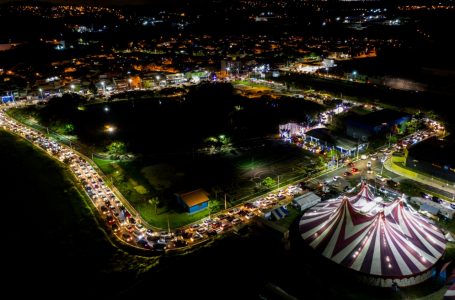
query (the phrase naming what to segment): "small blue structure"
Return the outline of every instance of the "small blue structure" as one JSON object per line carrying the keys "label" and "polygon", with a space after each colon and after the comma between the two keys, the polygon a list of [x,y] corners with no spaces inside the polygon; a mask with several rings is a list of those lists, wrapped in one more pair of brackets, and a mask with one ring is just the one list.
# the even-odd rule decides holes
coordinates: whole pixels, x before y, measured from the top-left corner
{"label": "small blue structure", "polygon": [[5,95],[7,96],[2,96],[2,102],[4,103],[13,102],[14,100],[14,96],[12,95]]}
{"label": "small blue structure", "polygon": [[265,214],[264,217],[265,219],[272,220],[272,219],[279,220],[285,218],[288,214],[289,216],[289,212],[286,207],[287,206],[281,206]]}
{"label": "small blue structure", "polygon": [[197,190],[190,192],[180,194],[176,194],[177,200],[180,205],[187,211],[191,214],[191,213],[195,213],[207,208],[208,208],[208,203],[209,201],[208,194],[205,190],[201,189],[197,189]]}

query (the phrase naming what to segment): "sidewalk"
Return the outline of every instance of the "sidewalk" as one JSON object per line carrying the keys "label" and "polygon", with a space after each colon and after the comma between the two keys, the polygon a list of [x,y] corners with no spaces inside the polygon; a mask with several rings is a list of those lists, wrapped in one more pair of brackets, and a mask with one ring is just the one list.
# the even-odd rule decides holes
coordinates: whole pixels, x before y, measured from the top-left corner
{"label": "sidewalk", "polygon": [[421,183],[447,192],[455,195],[455,184],[450,182],[439,179],[426,175],[424,175],[403,167],[393,162],[391,158],[388,158],[384,163],[384,168],[389,171],[399,175]]}

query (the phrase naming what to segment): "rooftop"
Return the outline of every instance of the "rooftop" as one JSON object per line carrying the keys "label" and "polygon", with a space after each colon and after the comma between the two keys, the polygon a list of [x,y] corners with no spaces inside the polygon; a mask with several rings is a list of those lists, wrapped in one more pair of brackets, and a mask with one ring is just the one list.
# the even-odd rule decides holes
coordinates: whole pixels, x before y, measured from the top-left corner
{"label": "rooftop", "polygon": [[408,149],[409,155],[411,155],[414,159],[433,162],[442,166],[448,165],[455,168],[455,156],[452,154],[455,153],[455,140],[448,136],[445,140],[441,140],[435,137],[430,138],[426,140],[416,144],[412,146]]}
{"label": "rooftop", "polygon": [[389,123],[405,117],[410,117],[410,115],[406,113],[393,110],[389,109],[384,109],[376,111],[363,115],[356,115],[349,118],[350,120],[373,126],[380,125],[384,123]]}
{"label": "rooftop", "polygon": [[356,149],[357,145],[357,142],[346,137],[340,136],[335,134],[330,130],[326,128],[317,128],[309,131],[306,134],[310,136],[318,139],[322,141],[326,141],[328,144],[341,147],[341,148],[350,150],[355,149]]}
{"label": "rooftop", "polygon": [[189,206],[187,207],[192,207],[208,201],[209,200],[208,196],[208,192],[207,192],[203,189],[198,189],[193,191],[181,194],[179,194],[180,198]]}

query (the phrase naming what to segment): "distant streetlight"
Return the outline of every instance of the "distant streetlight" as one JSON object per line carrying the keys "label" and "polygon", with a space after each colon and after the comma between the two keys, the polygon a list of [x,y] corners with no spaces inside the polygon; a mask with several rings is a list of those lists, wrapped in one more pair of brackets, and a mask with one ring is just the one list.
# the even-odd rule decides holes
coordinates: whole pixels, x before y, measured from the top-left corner
{"label": "distant streetlight", "polygon": [[160,80],[160,76],[158,74],[155,78],[157,78],[155,79],[159,81]]}
{"label": "distant streetlight", "polygon": [[74,84],[71,84],[70,87],[72,91],[73,92],[74,92],[75,86]]}
{"label": "distant streetlight", "polygon": [[105,112],[109,112],[109,110],[110,110],[108,106],[105,106],[104,109]]}
{"label": "distant streetlight", "polygon": [[132,87],[132,79],[130,78],[128,80],[130,90]]}
{"label": "distant streetlight", "polygon": [[106,90],[105,87],[105,82],[103,81],[101,81],[101,84],[103,88],[103,93],[104,95]]}
{"label": "distant streetlight", "polygon": [[112,134],[116,131],[116,127],[112,125],[108,125],[110,124],[104,126],[105,130],[105,132]]}
{"label": "distant streetlight", "polygon": [[352,73],[354,81],[355,80],[356,80],[357,73],[358,72],[354,70]]}
{"label": "distant streetlight", "polygon": [[43,89],[41,88],[39,88],[40,96],[41,94],[41,99],[43,99]]}

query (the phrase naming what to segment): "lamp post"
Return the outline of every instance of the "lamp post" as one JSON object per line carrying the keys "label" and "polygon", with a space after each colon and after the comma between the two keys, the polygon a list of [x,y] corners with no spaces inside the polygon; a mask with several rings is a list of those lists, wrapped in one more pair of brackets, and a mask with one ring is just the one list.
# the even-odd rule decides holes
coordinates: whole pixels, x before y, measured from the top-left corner
{"label": "lamp post", "polygon": [[357,71],[354,70],[352,73],[354,81],[356,80]]}
{"label": "lamp post", "polygon": [[76,85],[72,84],[70,86],[72,92],[74,92],[75,86]]}
{"label": "lamp post", "polygon": [[41,99],[43,99],[43,89],[41,88],[39,88],[40,96],[41,94]]}
{"label": "lamp post", "polygon": [[103,81],[101,81],[101,84],[103,88],[103,95],[104,95],[106,90],[105,87],[105,82]]}
{"label": "lamp post", "polygon": [[129,87],[131,90],[132,88],[132,79],[130,78],[128,79]]}

